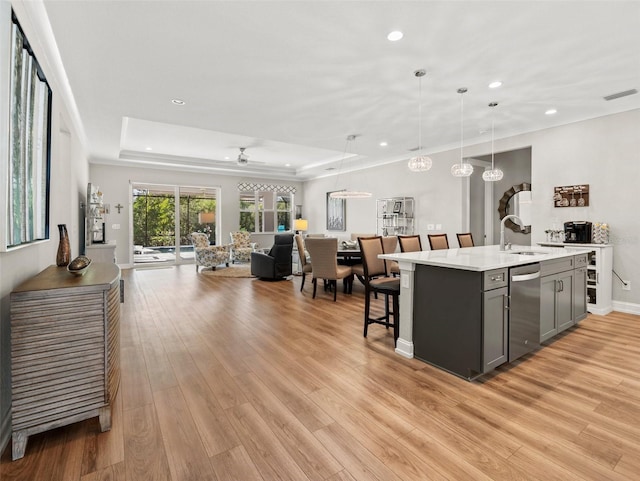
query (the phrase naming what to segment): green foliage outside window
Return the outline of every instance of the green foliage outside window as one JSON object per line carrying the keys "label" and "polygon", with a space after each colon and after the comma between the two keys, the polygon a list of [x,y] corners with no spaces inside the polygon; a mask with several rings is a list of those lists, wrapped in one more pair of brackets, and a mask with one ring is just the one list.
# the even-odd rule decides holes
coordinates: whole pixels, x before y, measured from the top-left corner
{"label": "green foliage outside window", "polygon": [[[134,244],[149,247],[175,246],[175,199],[173,194],[150,193],[146,190],[134,191],[133,208],[133,220]],[[211,243],[215,244],[215,224],[203,224],[198,222],[199,212],[216,212],[216,199],[187,196],[180,196],[180,245],[192,245],[189,235],[193,232],[201,232],[209,234]]]}

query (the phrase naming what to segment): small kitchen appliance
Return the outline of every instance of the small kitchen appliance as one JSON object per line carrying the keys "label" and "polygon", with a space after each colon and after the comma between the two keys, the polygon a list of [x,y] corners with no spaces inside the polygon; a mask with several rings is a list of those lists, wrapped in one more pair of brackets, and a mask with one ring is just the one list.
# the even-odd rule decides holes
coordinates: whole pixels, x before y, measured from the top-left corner
{"label": "small kitchen appliance", "polygon": [[565,242],[570,243],[592,243],[592,223],[587,221],[570,221],[564,223],[565,238]]}

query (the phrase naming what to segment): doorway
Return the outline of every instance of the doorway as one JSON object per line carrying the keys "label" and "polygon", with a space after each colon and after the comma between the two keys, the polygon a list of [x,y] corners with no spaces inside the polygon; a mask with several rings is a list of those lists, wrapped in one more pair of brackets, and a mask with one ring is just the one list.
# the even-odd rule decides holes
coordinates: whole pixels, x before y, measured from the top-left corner
{"label": "doorway", "polygon": [[[504,192],[513,186],[523,183],[531,183],[532,150],[530,146],[518,149],[493,154],[495,166],[504,172],[504,177],[498,182],[486,182],[482,180],[482,173],[491,166],[491,154],[473,157],[470,161],[476,167],[470,179],[467,197],[467,211],[465,216],[469,230],[472,234],[476,245],[489,245],[496,244],[499,238],[500,224],[500,216],[498,212],[498,202]],[[509,233],[513,243],[521,245],[531,245],[531,234],[515,233]]]}
{"label": "doorway", "polygon": [[211,187],[167,185],[140,183],[131,183],[132,207],[132,246],[134,266],[151,265],[172,265],[194,262],[194,253],[190,233],[199,232],[207,234],[212,245],[219,237],[218,207],[219,187]]}

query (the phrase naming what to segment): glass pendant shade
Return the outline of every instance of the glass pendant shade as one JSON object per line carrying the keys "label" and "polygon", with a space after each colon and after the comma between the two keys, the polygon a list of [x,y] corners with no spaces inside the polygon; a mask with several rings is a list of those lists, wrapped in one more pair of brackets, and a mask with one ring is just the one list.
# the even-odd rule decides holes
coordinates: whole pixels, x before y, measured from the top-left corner
{"label": "glass pendant shade", "polygon": [[411,172],[422,172],[430,170],[433,162],[431,158],[422,154],[421,129],[421,117],[422,91],[421,87],[422,77],[426,75],[426,71],[423,69],[419,69],[414,72],[414,76],[419,79],[419,84],[418,127],[418,154],[408,160],[408,167]]}
{"label": "glass pendant shade", "polygon": [[422,155],[418,155],[409,159],[408,166],[409,170],[413,172],[417,172],[428,171],[432,166],[432,160],[430,157]]}
{"label": "glass pendant shade", "polygon": [[461,138],[460,147],[460,163],[456,164],[451,167],[451,174],[455,177],[469,177],[473,172],[473,166],[469,163],[464,161],[463,152],[463,140],[464,124],[463,122],[464,118],[463,114],[464,110],[463,105],[463,95],[467,92],[467,88],[459,88],[456,92],[460,94],[461,104],[461,127],[460,134]]}
{"label": "glass pendant shade", "polygon": [[483,173],[482,177],[484,181],[493,182],[498,181],[502,179],[504,175],[501,169],[491,169],[487,170]]}
{"label": "glass pendant shade", "polygon": [[491,150],[492,154],[491,163],[491,169],[484,172],[482,176],[483,180],[489,182],[493,182],[501,180],[503,178],[504,174],[502,170],[498,168],[495,168],[494,159],[494,137],[495,125],[493,113],[493,108],[499,104],[495,102],[491,102],[488,106],[492,108],[492,127],[491,131],[492,135],[491,140]]}
{"label": "glass pendant shade", "polygon": [[473,172],[473,167],[470,163],[462,162],[460,164],[456,164],[451,167],[451,174],[456,177],[466,177],[470,176]]}

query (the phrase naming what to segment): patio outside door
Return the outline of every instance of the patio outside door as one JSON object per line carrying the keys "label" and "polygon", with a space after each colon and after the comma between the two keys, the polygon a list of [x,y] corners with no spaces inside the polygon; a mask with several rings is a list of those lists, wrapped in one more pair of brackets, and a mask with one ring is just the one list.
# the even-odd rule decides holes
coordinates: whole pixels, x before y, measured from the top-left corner
{"label": "patio outside door", "polygon": [[201,187],[132,183],[133,260],[135,266],[148,265],[170,265],[194,262],[193,244],[189,235],[193,232],[201,232],[208,235],[213,245],[219,235],[217,227],[217,202],[219,189],[214,187]]}

